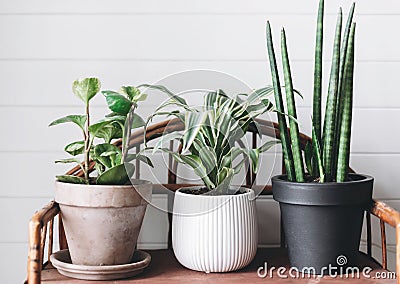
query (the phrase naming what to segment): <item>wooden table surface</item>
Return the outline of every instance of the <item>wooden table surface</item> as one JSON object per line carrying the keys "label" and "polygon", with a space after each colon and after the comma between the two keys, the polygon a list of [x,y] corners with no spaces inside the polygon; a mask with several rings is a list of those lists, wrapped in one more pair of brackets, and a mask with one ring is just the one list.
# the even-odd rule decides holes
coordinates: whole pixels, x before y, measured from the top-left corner
{"label": "wooden table surface", "polygon": [[258,277],[257,272],[258,268],[267,262],[269,267],[273,266],[277,267],[283,266],[289,269],[286,250],[279,248],[266,248],[258,250],[257,255],[253,262],[247,267],[239,271],[226,273],[208,273],[194,271],[187,269],[178,263],[174,256],[172,250],[146,250],[152,255],[152,261],[148,268],[141,274],[130,279],[110,281],[86,281],[69,278],[61,275],[51,265],[42,271],[42,283],[51,284],[59,284],[63,283],[70,284],[95,283],[93,284],[112,283],[123,284],[134,283],[188,283],[192,284],[203,283],[238,283],[242,284],[259,283],[357,283],[396,283],[396,279],[377,279],[382,272],[386,273],[379,265],[362,253],[359,254],[361,266],[367,266],[373,269],[369,274],[371,278],[367,279],[361,275],[360,278],[346,279],[340,277],[334,278],[325,276],[324,278],[311,276],[313,278],[293,278],[286,273],[287,279],[279,278],[275,270],[271,278],[269,274],[264,278]]}

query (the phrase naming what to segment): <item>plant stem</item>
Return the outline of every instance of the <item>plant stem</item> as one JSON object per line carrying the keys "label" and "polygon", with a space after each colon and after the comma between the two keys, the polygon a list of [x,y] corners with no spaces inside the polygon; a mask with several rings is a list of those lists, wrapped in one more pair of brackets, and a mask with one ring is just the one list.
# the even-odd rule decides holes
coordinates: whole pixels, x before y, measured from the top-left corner
{"label": "plant stem", "polygon": [[299,133],[299,129],[297,120],[296,107],[295,103],[291,73],[288,53],[287,48],[285,31],[286,30],[282,29],[281,34],[281,48],[283,69],[284,71],[285,88],[290,128],[290,133],[294,166],[296,179],[297,182],[304,182],[304,167],[302,155],[300,146]]}
{"label": "plant stem", "polygon": [[341,117],[342,122],[340,132],[339,149],[337,167],[336,182],[343,182],[347,180],[348,169],[349,167],[350,145],[351,129],[352,113],[353,91],[353,83],[354,61],[354,46],[355,26],[354,22],[351,27],[345,64],[344,91],[343,105],[342,118]]}
{"label": "plant stem", "polygon": [[90,102],[87,102],[86,109],[86,120],[84,137],[85,143],[84,162],[84,176],[85,180],[89,183],[89,169],[90,149],[90,135],[89,130],[90,122],[89,103]]}
{"label": "plant stem", "polygon": [[122,165],[126,159],[126,158],[128,151],[129,145],[129,141],[131,134],[132,127],[133,121],[132,122],[134,112],[136,108],[136,106],[134,103],[133,106],[131,110],[129,111],[126,122],[126,128],[125,126],[123,130],[122,128],[123,134],[122,154]]}

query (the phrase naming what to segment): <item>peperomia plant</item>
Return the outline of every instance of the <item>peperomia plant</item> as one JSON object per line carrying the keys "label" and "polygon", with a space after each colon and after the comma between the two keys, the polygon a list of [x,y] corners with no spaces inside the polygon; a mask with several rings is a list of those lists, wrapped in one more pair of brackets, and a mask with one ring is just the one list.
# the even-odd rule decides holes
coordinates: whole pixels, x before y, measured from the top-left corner
{"label": "peperomia plant", "polygon": [[[312,145],[308,144],[305,149],[305,159],[307,171],[314,179],[320,182],[328,182],[332,181],[345,182],[348,178],[352,112],[353,90],[354,51],[355,23],[352,22],[355,4],[352,5],[342,39],[342,10],[340,9],[337,20],[332,59],[331,69],[326,106],[325,118],[323,128],[321,126],[321,105],[322,59],[324,2],[320,0],[318,15],[317,26],[315,56],[314,84],[312,130]],[[272,76],[278,119],[280,128],[285,167],[290,181],[305,182],[305,176],[302,153],[300,147],[299,133],[296,109],[293,92],[293,86],[286,42],[285,29],[281,33],[281,43],[282,59],[287,107],[287,114],[285,114],[277,67],[270,26],[268,21],[267,26],[267,45]],[[287,128],[286,117],[288,117],[290,129],[290,136]]]}
{"label": "peperomia plant", "polygon": [[[277,143],[277,141],[269,141],[260,147],[255,149],[244,147],[243,139],[250,124],[257,124],[255,118],[264,113],[272,110],[272,105],[267,97],[271,94],[272,88],[268,87],[255,91],[249,95],[241,94],[231,98],[221,90],[207,93],[204,98],[204,106],[199,110],[190,106],[184,98],[175,95],[165,88],[160,86],[148,86],[165,92],[171,97],[166,102],[159,106],[153,115],[148,119],[147,124],[157,115],[170,115],[178,117],[184,124],[184,130],[180,132],[165,133],[153,148],[153,152],[161,150],[171,154],[180,163],[186,164],[193,169],[195,174],[201,178],[208,191],[214,190],[218,194],[227,192],[231,183],[233,176],[240,171],[247,158],[254,173],[258,172],[259,155]],[[163,147],[163,143],[177,139],[182,145],[182,150],[179,154]],[[174,111],[168,111],[164,109],[171,106],[177,107]]]}
{"label": "peperomia plant", "polygon": [[[70,143],[63,149],[69,154],[74,157],[56,161],[56,163],[76,163],[81,166],[84,176],[84,178],[70,175],[61,175],[57,176],[57,180],[62,182],[88,184],[104,184],[119,185],[127,183],[129,179],[134,173],[135,167],[130,161],[135,159],[139,159],[152,166],[151,161],[141,153],[132,154],[128,154],[128,144],[132,129],[144,126],[145,122],[139,115],[134,112],[139,101],[145,100],[147,96],[141,92],[138,88],[131,86],[122,87],[120,92],[110,91],[102,91],[111,112],[103,119],[93,124],[90,121],[90,101],[100,92],[101,86],[100,81],[96,78],[84,78],[86,79],[74,81],[72,89],[74,94],[84,102],[86,111],[84,115],[69,115],[54,121],[48,126],[52,126],[64,123],[71,122],[77,125],[83,131],[83,140]],[[95,161],[95,168],[98,174],[97,177],[89,177],[90,168],[89,167],[90,160]],[[112,140],[122,138],[122,149],[112,144]],[[75,157],[79,155],[83,155],[83,163]],[[95,144],[96,138],[102,140],[104,143]]]}

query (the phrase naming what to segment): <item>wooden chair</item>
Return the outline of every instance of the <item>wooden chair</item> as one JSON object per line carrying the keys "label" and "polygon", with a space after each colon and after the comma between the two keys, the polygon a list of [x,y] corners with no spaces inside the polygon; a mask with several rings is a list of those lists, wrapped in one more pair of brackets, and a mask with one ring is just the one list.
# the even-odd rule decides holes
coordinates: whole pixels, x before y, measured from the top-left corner
{"label": "wooden chair", "polygon": [[[29,224],[29,249],[27,279],[25,283],[30,284],[47,283],[70,283],[67,281],[78,281],[66,278],[58,274],[48,261],[43,263],[46,247],[48,258],[53,253],[55,218],[58,218],[59,245],[60,249],[68,249],[58,204],[52,200],[48,205],[34,214]],[[151,265],[143,276],[138,276],[142,282],[155,283],[159,280],[169,280],[174,283],[184,279],[187,283],[191,278],[204,281],[231,282],[240,279],[247,281],[265,283],[265,279],[259,279],[256,274],[257,265],[267,260],[278,265],[287,264],[284,247],[284,237],[281,232],[281,249],[260,249],[255,261],[249,267],[237,272],[217,275],[213,274],[202,274],[182,268],[175,259],[170,249],[151,252],[153,256]],[[374,200],[366,212],[367,244],[367,252],[365,257],[369,265],[378,271],[383,271],[387,269],[386,229],[386,224],[396,229],[396,269],[398,276],[400,272],[400,213],[380,201]],[[184,130],[184,125],[180,120],[174,119],[149,126],[145,134],[148,141],[159,138],[163,133]],[[382,263],[378,264],[372,257],[371,224],[371,215],[378,217],[380,224]],[[171,192],[188,184],[177,184],[177,178],[176,174],[177,164],[169,155],[168,180],[167,184],[155,185],[156,189],[168,188]],[[280,138],[278,125],[270,121],[258,120],[260,133],[265,136]],[[129,146],[139,150],[144,140],[144,131],[137,131],[131,135]],[[272,191],[269,185],[253,185],[253,188],[260,190],[262,195],[271,195]],[[253,147],[257,147],[258,135],[255,127],[248,127],[251,134]],[[250,172],[246,172],[246,186],[251,186],[257,177]],[[80,176],[84,175],[78,166],[66,173]],[[310,138],[305,135],[301,134],[301,145],[303,149]],[[140,178],[140,163],[136,160],[136,178]],[[171,233],[169,233],[168,247],[171,248]],[[170,227],[173,214],[169,212]],[[121,146],[121,141],[117,141],[114,145]],[[94,163],[92,162],[90,168],[94,169]],[[350,281],[352,279],[343,279],[342,281]],[[174,149],[173,142],[169,146]],[[63,279],[57,282],[55,278]],[[170,271],[174,273],[164,274]],[[137,279],[133,278],[132,283]],[[400,279],[396,282],[400,283]]]}

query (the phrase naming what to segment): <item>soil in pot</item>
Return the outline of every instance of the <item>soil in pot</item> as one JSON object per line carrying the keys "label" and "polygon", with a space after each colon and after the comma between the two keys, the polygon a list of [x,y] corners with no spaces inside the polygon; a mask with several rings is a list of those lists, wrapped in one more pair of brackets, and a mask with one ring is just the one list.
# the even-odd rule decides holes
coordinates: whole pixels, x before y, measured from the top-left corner
{"label": "soil in pot", "polygon": [[229,189],[225,192],[222,193],[216,190],[211,190],[206,187],[199,187],[201,188],[195,187],[190,187],[188,188],[182,188],[180,191],[180,192],[188,194],[197,195],[207,195],[211,196],[228,195],[238,195],[246,193],[246,191],[244,189],[238,188]]}

